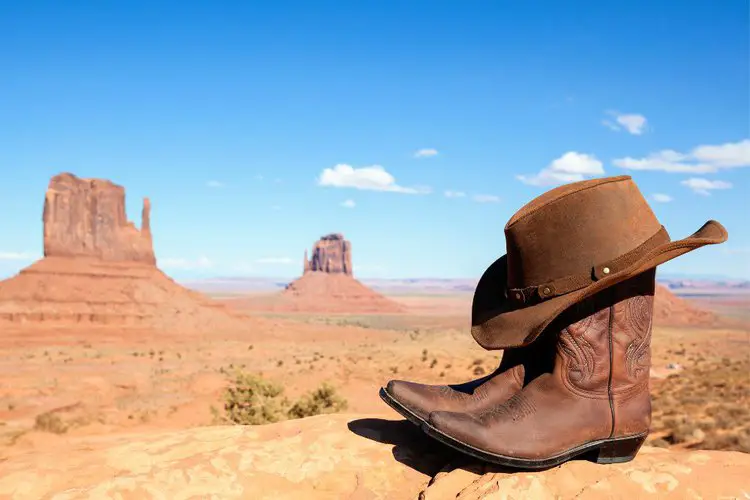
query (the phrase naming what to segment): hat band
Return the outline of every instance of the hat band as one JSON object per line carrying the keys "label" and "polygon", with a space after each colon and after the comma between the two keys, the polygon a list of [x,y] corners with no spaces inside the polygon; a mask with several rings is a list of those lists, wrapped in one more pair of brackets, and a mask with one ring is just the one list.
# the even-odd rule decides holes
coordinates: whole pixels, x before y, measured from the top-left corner
{"label": "hat band", "polygon": [[572,275],[556,279],[543,284],[520,288],[514,288],[506,289],[506,296],[515,307],[528,306],[556,296],[563,295],[584,288],[601,279],[627,268],[648,252],[661,245],[672,241],[663,225],[662,225],[659,231],[636,248],[610,261],[599,265],[593,266],[589,274]]}

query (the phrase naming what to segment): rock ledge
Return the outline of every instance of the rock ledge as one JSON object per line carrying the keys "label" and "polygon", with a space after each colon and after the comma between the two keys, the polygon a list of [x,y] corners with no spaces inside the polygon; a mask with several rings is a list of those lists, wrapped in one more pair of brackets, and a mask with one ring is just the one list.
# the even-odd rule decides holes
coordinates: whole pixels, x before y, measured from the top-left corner
{"label": "rock ledge", "polygon": [[338,415],[322,416],[258,427],[210,427],[135,435],[117,435],[83,438],[66,438],[44,451],[0,457],[0,497],[15,499],[171,498],[326,499],[438,499],[539,498],[741,498],[750,492],[746,471],[750,470],[750,455],[734,452],[678,452],[645,447],[633,463],[604,466],[577,461],[543,472],[504,473],[470,462],[435,443],[408,422],[376,417]]}

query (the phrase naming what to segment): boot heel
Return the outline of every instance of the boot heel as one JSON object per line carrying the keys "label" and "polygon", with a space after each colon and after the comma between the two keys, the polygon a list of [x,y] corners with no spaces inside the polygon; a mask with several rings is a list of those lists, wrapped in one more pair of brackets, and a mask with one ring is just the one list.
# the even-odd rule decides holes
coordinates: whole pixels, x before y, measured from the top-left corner
{"label": "boot heel", "polygon": [[596,463],[603,464],[623,463],[633,460],[644,442],[646,438],[646,434],[643,435],[614,439],[600,445],[596,459]]}

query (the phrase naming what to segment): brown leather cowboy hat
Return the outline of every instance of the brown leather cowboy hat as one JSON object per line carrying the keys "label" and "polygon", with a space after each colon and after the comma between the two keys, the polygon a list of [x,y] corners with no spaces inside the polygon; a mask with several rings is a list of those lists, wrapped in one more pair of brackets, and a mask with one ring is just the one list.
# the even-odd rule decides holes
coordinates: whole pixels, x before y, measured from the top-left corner
{"label": "brown leather cowboy hat", "polygon": [[702,246],[724,242],[729,237],[726,229],[717,221],[708,221],[695,233],[684,239],[671,241],[667,231],[659,222],[630,176],[618,176],[577,182],[561,186],[544,193],[521,208],[505,226],[507,253],[492,264],[483,275],[475,291],[472,315],[472,336],[485,349],[505,349],[529,344],[564,310],[597,292]]}

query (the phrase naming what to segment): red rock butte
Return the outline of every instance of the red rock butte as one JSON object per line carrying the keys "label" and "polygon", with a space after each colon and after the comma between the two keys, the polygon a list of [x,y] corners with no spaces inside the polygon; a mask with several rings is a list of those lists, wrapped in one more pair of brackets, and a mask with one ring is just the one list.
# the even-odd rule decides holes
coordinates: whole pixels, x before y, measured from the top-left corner
{"label": "red rock butte", "polygon": [[713,312],[701,309],[692,304],[691,302],[677,296],[665,286],[657,284],[655,292],[654,309],[654,323],[658,325],[673,326],[712,327],[720,323],[721,319]]}
{"label": "red rock butte", "polygon": [[324,235],[314,244],[310,260],[305,250],[302,276],[288,285],[282,293],[283,301],[277,305],[277,309],[296,311],[342,313],[394,313],[405,312],[405,307],[368,288],[353,277],[352,254],[352,244],[341,234]]}
{"label": "red rock butte", "polygon": [[78,178],[68,172],[52,177],[45,198],[43,215],[44,235],[44,258],[22,270],[15,276],[0,283],[0,324],[65,326],[78,324],[131,326],[162,330],[207,331],[218,328],[242,328],[244,319],[203,295],[180,286],[156,267],[150,224],[150,202],[144,199],[141,230],[126,219],[124,188],[107,180]]}
{"label": "red rock butte", "polygon": [[351,244],[347,239],[346,241],[341,233],[325,235],[317,241],[313,247],[312,257],[309,261],[307,251],[305,253],[303,267],[303,274],[312,271],[318,271],[331,274],[336,274],[341,273],[349,276],[353,275],[351,256]]}
{"label": "red rock butte", "polygon": [[89,257],[106,261],[133,262],[156,265],[150,227],[150,204],[148,197],[144,199],[140,231],[126,217],[124,188],[109,181],[97,179],[80,179],[70,173],[63,173],[52,178],[46,193],[43,214],[44,240],[44,257]]}

